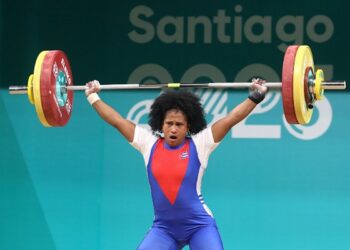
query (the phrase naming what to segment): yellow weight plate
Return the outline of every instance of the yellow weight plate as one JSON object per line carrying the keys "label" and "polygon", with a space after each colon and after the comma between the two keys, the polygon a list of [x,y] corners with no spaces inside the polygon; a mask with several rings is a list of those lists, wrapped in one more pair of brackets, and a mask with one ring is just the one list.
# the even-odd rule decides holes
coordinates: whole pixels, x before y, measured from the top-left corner
{"label": "yellow weight plate", "polygon": [[33,74],[31,74],[28,79],[27,88],[27,92],[28,98],[31,104],[34,104],[33,88]]}
{"label": "yellow weight plate", "polygon": [[312,53],[310,47],[304,45],[299,47],[295,59],[294,65],[293,82],[293,98],[296,116],[299,124],[306,124],[310,121],[312,114],[313,110],[308,108],[308,106],[305,100],[304,83],[305,85],[305,77],[306,69],[310,67],[314,70],[314,65]]}
{"label": "yellow weight plate", "polygon": [[319,68],[316,72],[315,83],[315,96],[316,100],[321,100],[323,98],[324,90],[322,86],[322,82],[324,81],[324,75],[322,70],[320,69]]}
{"label": "yellow weight plate", "polygon": [[41,97],[40,82],[41,70],[44,58],[48,52],[49,51],[42,51],[37,58],[34,69],[33,85],[34,101],[35,108],[39,119],[42,124],[46,127],[51,127],[51,126],[47,121],[44,114],[42,104]]}

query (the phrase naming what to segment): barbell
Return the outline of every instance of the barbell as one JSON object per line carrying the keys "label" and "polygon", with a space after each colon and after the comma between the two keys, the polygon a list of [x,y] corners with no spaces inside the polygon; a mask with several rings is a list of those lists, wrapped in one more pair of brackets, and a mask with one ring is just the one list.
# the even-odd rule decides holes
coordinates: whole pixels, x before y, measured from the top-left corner
{"label": "barbell", "polygon": [[[34,68],[34,73],[30,75],[26,86],[10,86],[9,89],[10,94],[27,94],[30,102],[35,106],[36,112],[41,123],[46,127],[64,126],[70,118],[72,112],[73,102],[73,91],[86,89],[86,85],[76,86],[73,85],[73,78],[69,62],[65,53],[59,50],[53,50],[51,51],[42,51],[37,57]],[[346,88],[346,81],[324,81],[324,75],[322,69],[315,70],[312,52],[309,46],[305,45],[292,45],[287,48],[283,59],[282,82],[266,82],[266,86],[273,89],[282,89],[282,99],[284,112],[287,122],[293,124],[307,124],[311,121],[314,103],[322,99],[325,90],[342,90]],[[211,83],[166,83],[144,84],[139,83],[131,84],[115,84],[101,85],[101,90],[150,89],[173,88],[219,88],[240,89],[250,87],[252,83],[248,82],[213,82]]]}

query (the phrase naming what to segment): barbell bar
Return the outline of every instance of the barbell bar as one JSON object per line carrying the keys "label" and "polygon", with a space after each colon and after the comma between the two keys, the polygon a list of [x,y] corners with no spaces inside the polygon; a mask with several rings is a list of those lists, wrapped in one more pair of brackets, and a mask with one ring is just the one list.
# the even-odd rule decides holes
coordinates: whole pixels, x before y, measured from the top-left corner
{"label": "barbell bar", "polygon": [[[9,86],[9,94],[27,94],[30,102],[34,105],[40,121],[46,127],[64,126],[70,118],[73,104],[73,91],[82,91],[88,88],[84,85],[73,85],[73,77],[71,71],[70,64],[66,55],[63,51],[57,50],[51,51],[42,51],[37,58],[34,69],[34,73],[29,76],[27,86]],[[293,124],[308,124],[311,118],[315,101],[321,100],[323,96],[324,90],[342,90],[346,89],[346,81],[324,81],[323,71],[319,68],[315,73],[313,58],[310,47],[305,45],[293,45],[288,47],[284,55],[282,75],[282,82],[266,82],[265,85],[271,89],[282,89],[282,97],[284,113],[287,121]],[[161,83],[143,84],[139,83],[125,84],[105,84],[101,85],[101,90],[121,90],[144,89],[183,88],[217,88],[242,89],[251,87],[252,82],[213,82],[211,83]]]}
{"label": "barbell bar", "polygon": [[[100,85],[100,90],[126,90],[149,89],[176,88],[210,88],[225,89],[223,88],[241,89],[250,88],[252,84],[251,82],[214,82],[210,83],[166,83],[144,84],[135,83],[127,84],[122,83],[118,84],[106,84]],[[331,81],[327,82],[325,81],[321,83],[322,88],[326,90],[344,90],[346,87],[346,82],[342,81]],[[28,94],[28,86],[9,86],[9,94]],[[83,91],[88,88],[84,85],[76,85],[72,86],[62,86],[63,91]],[[282,82],[267,82],[263,84],[270,89],[282,89]]]}

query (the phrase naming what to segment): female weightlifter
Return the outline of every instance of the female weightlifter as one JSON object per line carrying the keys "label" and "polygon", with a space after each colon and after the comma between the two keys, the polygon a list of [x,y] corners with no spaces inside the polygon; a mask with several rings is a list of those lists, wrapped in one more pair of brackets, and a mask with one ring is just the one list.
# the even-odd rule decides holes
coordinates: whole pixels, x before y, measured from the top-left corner
{"label": "female weightlifter", "polygon": [[177,90],[164,92],[156,98],[151,107],[149,119],[150,130],[142,127],[124,118],[114,109],[101,100],[97,93],[100,91],[100,85],[98,81],[92,81],[86,84],[88,88],[85,92],[87,99],[101,117],[105,121],[117,129],[143,156],[147,171],[154,208],[154,219],[153,224],[140,244],[137,249],[142,250],[176,250],[181,249],[188,244],[191,250],[219,250],[224,248],[220,236],[213,214],[205,203],[201,193],[201,181],[206,168],[209,156],[232,127],[243,119],[263,100],[268,89],[263,85],[264,81],[260,79],[253,79],[251,91],[247,99],[234,108],[229,114],[207,127],[203,109],[197,96],[189,92]]}

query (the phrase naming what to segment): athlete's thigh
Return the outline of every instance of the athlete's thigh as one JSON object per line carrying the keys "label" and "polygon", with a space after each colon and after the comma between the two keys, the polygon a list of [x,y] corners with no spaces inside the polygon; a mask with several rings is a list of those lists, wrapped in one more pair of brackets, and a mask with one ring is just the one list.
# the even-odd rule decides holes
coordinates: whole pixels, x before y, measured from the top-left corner
{"label": "athlete's thigh", "polygon": [[217,228],[214,224],[210,226],[204,227],[199,230],[195,233],[192,236],[189,243],[190,247],[191,250],[204,250],[202,249],[209,250],[223,250],[223,246],[221,238]]}
{"label": "athlete's thigh", "polygon": [[157,228],[151,228],[148,232],[143,240],[138,247],[137,250],[179,250],[178,246],[176,242],[172,237],[162,230]]}

